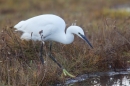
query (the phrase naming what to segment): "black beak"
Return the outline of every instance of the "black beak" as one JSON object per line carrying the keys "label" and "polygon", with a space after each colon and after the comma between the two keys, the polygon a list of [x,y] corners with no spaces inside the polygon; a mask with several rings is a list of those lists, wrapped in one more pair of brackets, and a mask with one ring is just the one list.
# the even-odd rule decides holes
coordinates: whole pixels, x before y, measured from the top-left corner
{"label": "black beak", "polygon": [[87,36],[85,36],[81,34],[80,35],[88,44],[92,49],[93,47],[86,37]]}

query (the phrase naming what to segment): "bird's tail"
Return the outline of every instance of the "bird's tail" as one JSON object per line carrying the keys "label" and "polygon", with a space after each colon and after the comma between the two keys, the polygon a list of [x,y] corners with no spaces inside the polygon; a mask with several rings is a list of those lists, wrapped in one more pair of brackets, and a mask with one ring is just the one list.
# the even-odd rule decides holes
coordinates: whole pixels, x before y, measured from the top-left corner
{"label": "bird's tail", "polygon": [[21,30],[19,29],[22,28],[25,22],[26,21],[22,21],[20,22],[13,27],[17,29],[16,31],[17,31]]}

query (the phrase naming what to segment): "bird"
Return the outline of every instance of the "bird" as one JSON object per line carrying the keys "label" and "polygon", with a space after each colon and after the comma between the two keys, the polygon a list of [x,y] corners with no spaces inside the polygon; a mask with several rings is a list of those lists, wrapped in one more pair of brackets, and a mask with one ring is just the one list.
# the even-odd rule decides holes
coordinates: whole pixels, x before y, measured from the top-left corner
{"label": "bird", "polygon": [[[28,20],[23,20],[18,23],[15,26],[14,24],[15,31],[19,31],[23,32],[23,33],[20,38],[23,40],[27,40],[27,41],[29,40],[40,41],[42,42],[41,49],[41,53],[40,58],[43,64],[44,64],[44,60],[42,56],[42,54],[44,42],[48,41],[53,41],[58,42],[64,44],[71,44],[74,40],[74,35],[76,35],[85,41],[86,41],[87,44],[92,48],[93,48],[92,44],[89,41],[85,35],[84,31],[83,30],[80,26],[74,25],[69,26],[66,30],[66,24],[64,20],[60,17],[56,15],[52,14],[42,14],[44,15],[40,15],[27,19]],[[56,57],[53,57],[51,53],[51,49],[52,43],[50,42],[50,51],[48,55],[63,71],[63,74],[66,76],[75,77],[75,76],[71,74],[58,62],[57,61],[55,58]]]}

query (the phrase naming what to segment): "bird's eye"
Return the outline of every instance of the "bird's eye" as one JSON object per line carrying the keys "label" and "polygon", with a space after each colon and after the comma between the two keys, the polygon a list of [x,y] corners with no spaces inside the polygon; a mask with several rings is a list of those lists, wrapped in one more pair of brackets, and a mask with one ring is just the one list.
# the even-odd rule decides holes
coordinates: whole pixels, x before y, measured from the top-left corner
{"label": "bird's eye", "polygon": [[79,31],[78,34],[80,34]]}

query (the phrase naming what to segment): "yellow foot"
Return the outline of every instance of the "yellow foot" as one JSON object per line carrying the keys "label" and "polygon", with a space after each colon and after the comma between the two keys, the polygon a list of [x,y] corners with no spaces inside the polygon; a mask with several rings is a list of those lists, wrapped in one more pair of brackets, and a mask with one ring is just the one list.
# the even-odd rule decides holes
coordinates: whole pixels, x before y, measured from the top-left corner
{"label": "yellow foot", "polygon": [[63,69],[63,73],[66,77],[67,75],[73,78],[75,77],[75,76],[71,74],[65,69]]}

